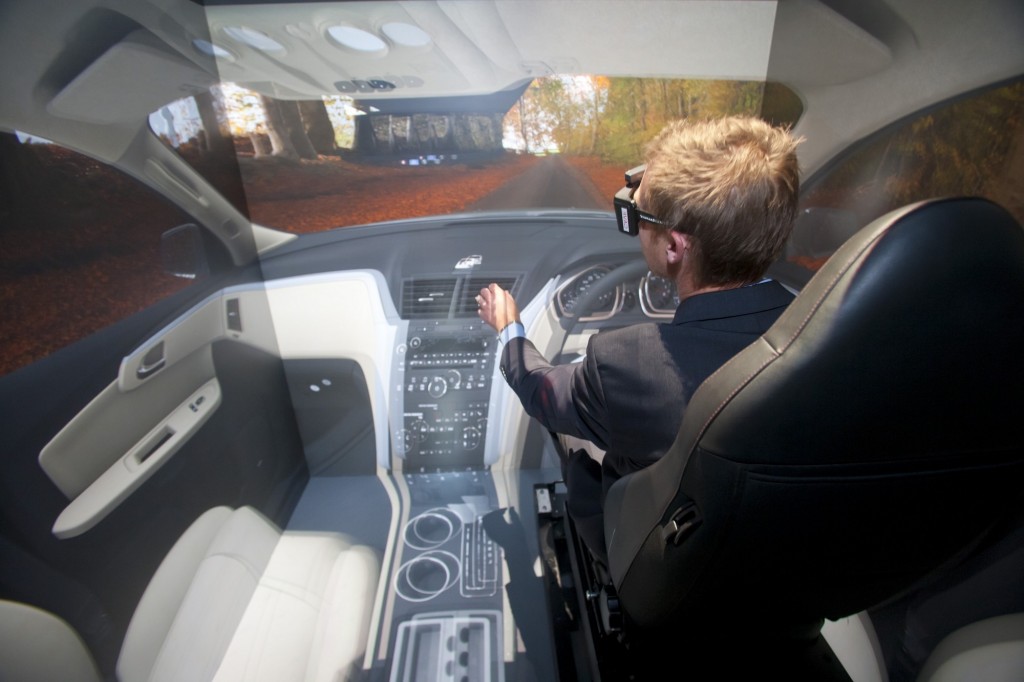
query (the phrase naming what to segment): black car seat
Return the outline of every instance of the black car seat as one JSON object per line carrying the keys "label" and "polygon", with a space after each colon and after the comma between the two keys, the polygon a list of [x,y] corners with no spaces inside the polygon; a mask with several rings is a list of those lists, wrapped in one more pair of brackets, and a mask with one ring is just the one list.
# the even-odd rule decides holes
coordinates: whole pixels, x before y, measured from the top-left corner
{"label": "black car seat", "polygon": [[826,661],[818,634],[822,621],[853,614],[901,594],[920,579],[963,557],[995,521],[1021,500],[1024,448],[1019,426],[1024,415],[1024,231],[1009,213],[985,199],[957,198],[918,203],[893,212],[863,228],[832,256],[770,330],[711,376],[692,397],[675,444],[660,461],[615,483],[604,502],[610,576],[633,648],[655,667],[668,659],[682,671],[701,665],[719,675],[730,666],[763,673],[773,665],[790,667],[790,680]]}

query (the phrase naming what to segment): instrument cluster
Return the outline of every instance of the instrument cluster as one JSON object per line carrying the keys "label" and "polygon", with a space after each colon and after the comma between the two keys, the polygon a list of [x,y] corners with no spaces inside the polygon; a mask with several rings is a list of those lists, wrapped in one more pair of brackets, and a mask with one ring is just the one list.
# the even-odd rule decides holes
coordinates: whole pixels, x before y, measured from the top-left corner
{"label": "instrument cluster", "polygon": [[600,281],[614,271],[615,266],[608,264],[598,264],[590,266],[571,277],[556,290],[554,301],[559,316],[566,318],[578,317],[581,322],[608,320],[619,314],[628,312],[638,307],[646,317],[654,319],[671,319],[679,303],[678,294],[674,283],[664,277],[648,272],[638,279],[632,279],[621,283],[603,294],[585,311],[579,311],[580,303]]}

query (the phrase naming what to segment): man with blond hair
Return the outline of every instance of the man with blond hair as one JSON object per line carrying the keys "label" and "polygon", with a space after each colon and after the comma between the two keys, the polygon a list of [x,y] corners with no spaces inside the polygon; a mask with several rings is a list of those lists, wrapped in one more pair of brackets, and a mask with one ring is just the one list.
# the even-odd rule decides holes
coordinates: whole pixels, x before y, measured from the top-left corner
{"label": "man with blond hair", "polygon": [[793,298],[789,291],[764,275],[787,241],[795,218],[799,185],[796,139],[787,131],[755,118],[733,117],[701,122],[677,121],[668,124],[647,146],[644,165],[627,173],[627,186],[615,196],[620,230],[637,236],[650,271],[674,282],[681,302],[670,324],[638,324],[592,336],[583,362],[552,366],[526,337],[512,294],[492,283],[477,296],[479,317],[497,331],[503,343],[500,369],[528,413],[561,438],[568,508],[580,536],[598,559],[605,561],[602,508],[603,495],[614,481],[659,459],[675,440],[686,406],[697,387],[714,371],[769,328]]}

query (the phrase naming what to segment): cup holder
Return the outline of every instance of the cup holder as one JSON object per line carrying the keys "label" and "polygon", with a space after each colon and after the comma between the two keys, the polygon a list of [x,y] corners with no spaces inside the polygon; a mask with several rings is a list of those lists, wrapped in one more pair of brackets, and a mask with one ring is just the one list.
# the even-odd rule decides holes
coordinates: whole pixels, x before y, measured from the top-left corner
{"label": "cup holder", "polygon": [[430,550],[441,546],[461,530],[462,523],[460,518],[452,511],[442,508],[437,508],[422,513],[411,519],[406,525],[404,532],[404,541],[409,547],[419,550]]}
{"label": "cup holder", "polygon": [[409,602],[422,602],[431,600],[450,588],[458,581],[460,574],[459,558],[448,552],[436,550],[426,552],[401,565],[395,575],[395,592]]}

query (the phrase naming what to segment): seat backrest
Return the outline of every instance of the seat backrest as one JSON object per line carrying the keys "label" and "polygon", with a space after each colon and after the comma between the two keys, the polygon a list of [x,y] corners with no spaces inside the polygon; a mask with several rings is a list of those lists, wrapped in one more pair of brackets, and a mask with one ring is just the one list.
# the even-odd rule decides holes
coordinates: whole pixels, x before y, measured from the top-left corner
{"label": "seat backrest", "polygon": [[690,400],[677,441],[661,461],[615,483],[605,502],[605,526],[611,575],[627,619],[639,628],[713,620],[800,624],[852,614],[890,598],[967,549],[1020,494],[1024,457],[1018,424],[1024,413],[1024,230],[1007,212],[987,200],[966,198],[921,202],[886,215],[859,231],[832,256],[770,330],[709,378]]}
{"label": "seat backrest", "polygon": [[66,621],[48,612],[27,604],[0,599],[0,679],[21,682],[51,682],[58,679],[64,682],[100,682],[101,677],[95,662],[81,638]]}

